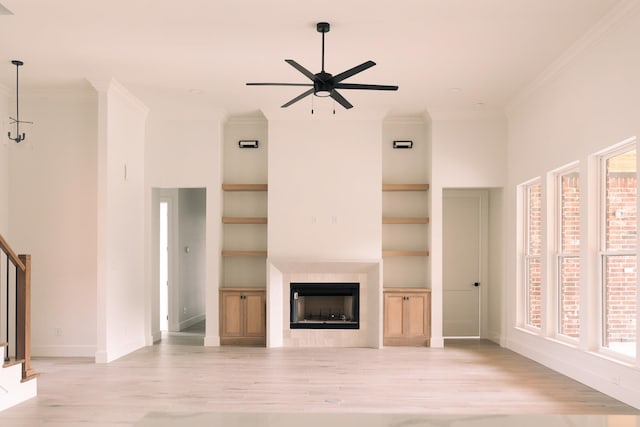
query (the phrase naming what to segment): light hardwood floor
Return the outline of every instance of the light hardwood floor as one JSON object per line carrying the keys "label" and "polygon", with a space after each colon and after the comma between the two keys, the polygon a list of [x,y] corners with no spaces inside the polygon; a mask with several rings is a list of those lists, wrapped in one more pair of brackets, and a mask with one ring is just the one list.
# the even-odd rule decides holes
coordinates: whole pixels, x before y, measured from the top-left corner
{"label": "light hardwood floor", "polygon": [[97,365],[90,359],[33,359],[33,365],[40,374],[38,397],[0,413],[0,426],[43,425],[131,425],[153,414],[218,413],[240,412],[265,413],[367,413],[414,414],[640,414],[637,410],[487,341],[451,342],[443,349],[392,347],[381,349],[353,348],[299,348],[201,347],[202,337],[194,333],[167,337],[160,344],[142,349],[109,364]]}

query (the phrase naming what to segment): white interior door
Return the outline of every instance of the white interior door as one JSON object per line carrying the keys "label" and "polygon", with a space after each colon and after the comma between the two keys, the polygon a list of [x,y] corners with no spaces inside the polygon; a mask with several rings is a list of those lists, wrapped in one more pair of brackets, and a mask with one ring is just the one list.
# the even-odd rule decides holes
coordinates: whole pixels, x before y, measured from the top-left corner
{"label": "white interior door", "polygon": [[483,211],[486,200],[486,192],[479,191],[444,190],[443,206],[443,337],[480,337],[481,278],[482,274],[482,242]]}

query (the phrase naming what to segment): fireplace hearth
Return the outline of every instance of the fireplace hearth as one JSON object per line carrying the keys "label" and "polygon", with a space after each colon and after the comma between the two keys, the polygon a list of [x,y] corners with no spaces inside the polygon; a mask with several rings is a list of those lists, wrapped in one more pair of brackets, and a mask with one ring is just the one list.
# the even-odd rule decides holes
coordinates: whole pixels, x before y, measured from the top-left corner
{"label": "fireplace hearth", "polygon": [[292,283],[290,285],[290,329],[359,329],[359,283]]}

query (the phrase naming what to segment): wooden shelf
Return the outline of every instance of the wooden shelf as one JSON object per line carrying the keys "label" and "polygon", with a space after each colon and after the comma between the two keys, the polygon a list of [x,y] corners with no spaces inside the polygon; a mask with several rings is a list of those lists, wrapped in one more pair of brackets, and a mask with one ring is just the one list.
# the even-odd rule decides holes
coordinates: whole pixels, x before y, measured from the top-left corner
{"label": "wooden shelf", "polygon": [[382,224],[429,224],[429,218],[427,217],[382,217]]}
{"label": "wooden shelf", "polygon": [[222,250],[222,257],[267,257],[267,251],[257,251],[237,250]]}
{"label": "wooden shelf", "polygon": [[382,184],[382,191],[429,191],[429,184]]}
{"label": "wooden shelf", "polygon": [[222,217],[222,223],[225,224],[267,224],[267,217]]}
{"label": "wooden shelf", "polygon": [[396,250],[382,250],[382,257],[425,257],[429,256],[429,251],[416,251]]}
{"label": "wooden shelf", "polygon": [[222,189],[225,191],[268,191],[268,184],[222,184]]}

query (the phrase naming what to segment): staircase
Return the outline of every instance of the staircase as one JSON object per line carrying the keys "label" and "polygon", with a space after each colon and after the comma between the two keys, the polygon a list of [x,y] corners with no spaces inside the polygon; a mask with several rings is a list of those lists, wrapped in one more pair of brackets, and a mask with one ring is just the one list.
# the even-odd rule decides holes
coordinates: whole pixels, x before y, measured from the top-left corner
{"label": "staircase", "polygon": [[8,408],[36,396],[37,392],[37,375],[30,365],[30,315],[31,283],[31,255],[16,255],[4,238],[0,234],[0,367],[0,411]]}
{"label": "staircase", "polygon": [[[2,411],[36,396],[37,394],[37,378],[33,377],[25,380],[22,379],[22,360],[14,360],[9,362],[5,362],[0,369],[0,411]],[[3,361],[6,357],[7,345],[1,342],[0,347],[0,355]]]}

